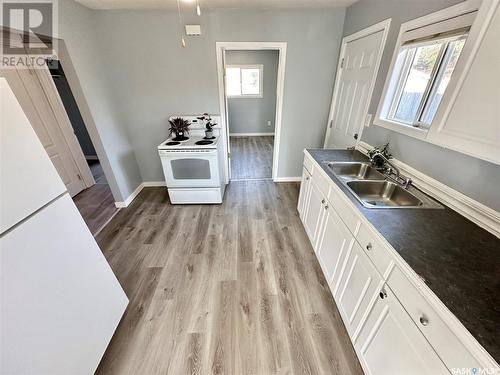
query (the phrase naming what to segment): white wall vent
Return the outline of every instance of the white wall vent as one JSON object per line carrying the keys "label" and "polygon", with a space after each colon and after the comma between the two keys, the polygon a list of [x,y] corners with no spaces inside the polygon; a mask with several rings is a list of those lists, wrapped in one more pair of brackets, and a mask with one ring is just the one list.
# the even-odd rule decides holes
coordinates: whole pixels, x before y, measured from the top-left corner
{"label": "white wall vent", "polygon": [[186,33],[186,35],[191,36],[197,36],[201,35],[201,26],[199,25],[185,25]]}

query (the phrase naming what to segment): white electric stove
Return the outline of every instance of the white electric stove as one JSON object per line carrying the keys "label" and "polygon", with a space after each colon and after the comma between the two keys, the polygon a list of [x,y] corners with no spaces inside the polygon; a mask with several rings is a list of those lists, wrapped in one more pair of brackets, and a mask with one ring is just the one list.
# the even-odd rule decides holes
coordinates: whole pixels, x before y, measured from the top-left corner
{"label": "white electric stove", "polygon": [[218,123],[213,130],[213,137],[208,139],[205,136],[205,124],[194,116],[174,116],[170,118],[181,117],[191,122],[188,135],[189,139],[184,141],[175,141],[171,138],[167,139],[158,146],[158,150],[161,160],[171,204],[212,204],[222,203],[225,188],[223,168],[224,163],[220,133],[220,116],[212,116],[212,122]]}

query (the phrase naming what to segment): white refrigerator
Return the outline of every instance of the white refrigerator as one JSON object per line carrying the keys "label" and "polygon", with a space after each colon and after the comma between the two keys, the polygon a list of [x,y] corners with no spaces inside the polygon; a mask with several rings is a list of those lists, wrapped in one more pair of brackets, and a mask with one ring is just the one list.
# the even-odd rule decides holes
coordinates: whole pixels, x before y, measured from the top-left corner
{"label": "white refrigerator", "polygon": [[0,374],[93,374],[128,304],[128,299],[69,195],[66,189],[6,80],[0,76],[0,359]]}

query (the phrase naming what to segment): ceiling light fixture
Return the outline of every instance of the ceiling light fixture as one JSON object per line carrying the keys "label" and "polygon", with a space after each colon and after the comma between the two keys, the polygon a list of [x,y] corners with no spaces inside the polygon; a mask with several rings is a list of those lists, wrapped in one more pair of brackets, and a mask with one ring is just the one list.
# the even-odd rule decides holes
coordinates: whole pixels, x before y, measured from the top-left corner
{"label": "ceiling light fixture", "polygon": [[181,0],[177,0],[178,13],[179,19],[180,30],[181,36],[181,45],[183,48],[186,47],[186,43],[183,34],[183,28],[181,12],[180,1]]}
{"label": "ceiling light fixture", "polygon": [[199,4],[199,0],[197,0],[196,11],[197,15],[200,16],[201,16],[201,9]]}

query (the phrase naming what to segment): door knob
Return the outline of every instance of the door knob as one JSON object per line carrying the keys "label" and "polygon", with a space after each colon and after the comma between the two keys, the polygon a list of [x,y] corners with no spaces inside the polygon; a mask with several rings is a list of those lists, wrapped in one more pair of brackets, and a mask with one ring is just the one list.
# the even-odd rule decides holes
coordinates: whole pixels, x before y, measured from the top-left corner
{"label": "door knob", "polygon": [[324,204],[325,203],[325,199],[322,199],[321,203]]}
{"label": "door knob", "polygon": [[428,318],[424,315],[422,316],[421,316],[419,320],[420,322],[423,326],[427,326],[429,323],[429,322]]}
{"label": "door knob", "polygon": [[387,297],[387,293],[383,288],[379,294],[380,298],[383,299]]}
{"label": "door knob", "polygon": [[366,246],[366,248],[368,251],[372,250],[372,244],[370,243],[369,242]]}

